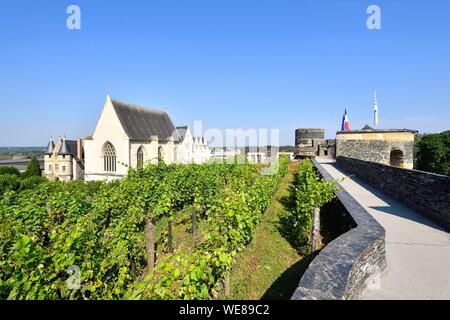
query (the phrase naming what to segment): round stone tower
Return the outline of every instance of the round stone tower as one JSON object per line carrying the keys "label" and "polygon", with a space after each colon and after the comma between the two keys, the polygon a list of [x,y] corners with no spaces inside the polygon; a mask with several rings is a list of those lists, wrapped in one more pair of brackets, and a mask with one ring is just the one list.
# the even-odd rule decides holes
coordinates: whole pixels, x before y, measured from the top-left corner
{"label": "round stone tower", "polygon": [[298,155],[302,157],[313,157],[318,155],[319,150],[319,146],[324,144],[325,136],[324,129],[314,128],[300,128],[302,129],[297,129],[295,134],[296,138],[295,144],[298,149]]}
{"label": "round stone tower", "polygon": [[300,128],[302,129],[297,129],[295,134],[296,138],[296,147],[300,147],[302,145],[309,145],[313,143],[315,139],[316,140],[324,141],[325,135],[324,129],[314,128]]}

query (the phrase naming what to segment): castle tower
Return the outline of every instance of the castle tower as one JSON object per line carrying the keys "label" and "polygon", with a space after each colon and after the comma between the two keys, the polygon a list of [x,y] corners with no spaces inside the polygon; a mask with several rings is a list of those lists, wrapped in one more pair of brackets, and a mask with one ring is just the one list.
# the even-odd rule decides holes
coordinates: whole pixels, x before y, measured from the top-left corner
{"label": "castle tower", "polygon": [[52,156],[54,151],[55,145],[52,138],[50,138],[48,145],[46,149],[45,155],[48,156]]}
{"label": "castle tower", "polygon": [[64,137],[61,144],[60,148],[58,152],[58,160],[59,178],[62,180],[67,181],[72,180],[73,173],[72,162],[72,155],[73,153],[68,143],[67,142],[65,137]]}

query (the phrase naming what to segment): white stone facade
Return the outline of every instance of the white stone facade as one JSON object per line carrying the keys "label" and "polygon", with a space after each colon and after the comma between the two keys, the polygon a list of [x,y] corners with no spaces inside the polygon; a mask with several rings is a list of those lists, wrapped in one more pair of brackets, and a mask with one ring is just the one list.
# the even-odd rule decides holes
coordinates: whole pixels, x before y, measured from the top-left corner
{"label": "white stone facade", "polygon": [[[126,176],[129,167],[136,168],[147,163],[155,164],[162,159],[166,164],[179,163],[203,162],[207,160],[208,148],[204,140],[200,143],[196,144],[189,130],[188,131],[189,136],[185,135],[182,139],[167,114],[161,111],[141,108],[136,106],[122,104],[113,100],[108,96],[92,136],[86,138],[84,143],[85,155],[85,180],[115,180]],[[137,128],[133,128],[134,120]],[[195,150],[200,150],[198,156]],[[124,105],[126,110],[120,108]],[[147,124],[143,119],[146,118]]]}
{"label": "white stone facade", "polygon": [[238,158],[241,154],[241,150],[238,148],[233,148],[230,147],[226,148],[214,148],[214,149],[211,154],[211,158],[215,161],[222,161],[232,159],[237,156]]}
{"label": "white stone facade", "polygon": [[[48,146],[46,154],[44,156],[44,168],[43,175],[50,180],[68,181],[75,180],[82,180],[84,177],[83,148],[81,140],[72,141],[68,141],[65,139],[59,139],[55,146],[51,140]],[[63,148],[63,143],[66,146]]]}
{"label": "white stone facade", "polygon": [[211,158],[211,151],[208,146],[206,139],[207,138],[201,137],[194,137],[193,140],[193,162],[199,164],[206,162],[208,162]]}
{"label": "white stone facade", "polygon": [[267,154],[264,152],[248,152],[247,154],[247,158],[249,162],[257,164],[262,164],[267,162]]}

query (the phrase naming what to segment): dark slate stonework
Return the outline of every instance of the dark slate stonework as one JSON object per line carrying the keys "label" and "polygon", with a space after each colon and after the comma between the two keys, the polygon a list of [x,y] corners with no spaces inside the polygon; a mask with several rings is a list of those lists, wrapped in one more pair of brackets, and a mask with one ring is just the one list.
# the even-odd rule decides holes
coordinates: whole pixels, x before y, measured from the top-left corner
{"label": "dark slate stonework", "polygon": [[310,128],[308,129],[297,129],[295,133],[296,141],[296,146],[299,147],[303,140],[319,140],[323,141],[325,138],[325,133],[324,129],[314,128]]}
{"label": "dark slate stonework", "polygon": [[344,157],[338,157],[336,162],[338,166],[347,172],[354,175],[385,193],[396,199],[408,207],[422,214],[448,231],[450,231],[450,177],[414,170],[405,169]]}
{"label": "dark slate stonework", "polygon": [[302,129],[297,129],[295,132],[295,144],[298,150],[298,155],[302,157],[327,156],[330,156],[334,158],[336,154],[336,140],[325,140],[325,130],[318,128],[304,128]]}
{"label": "dark slate stonework", "polygon": [[403,150],[405,163],[413,164],[414,141],[393,141],[371,140],[337,140],[337,157],[341,156],[374,162],[381,163],[389,163],[391,151],[396,150]]}
{"label": "dark slate stonework", "polygon": [[[291,299],[296,300],[333,300],[356,299],[365,288],[367,280],[373,275],[386,267],[385,249],[385,230],[350,194],[341,188],[335,194],[345,207],[354,221],[356,227],[328,244],[311,263],[302,278],[297,289]],[[332,179],[319,163],[313,160],[316,167],[325,179]]]}

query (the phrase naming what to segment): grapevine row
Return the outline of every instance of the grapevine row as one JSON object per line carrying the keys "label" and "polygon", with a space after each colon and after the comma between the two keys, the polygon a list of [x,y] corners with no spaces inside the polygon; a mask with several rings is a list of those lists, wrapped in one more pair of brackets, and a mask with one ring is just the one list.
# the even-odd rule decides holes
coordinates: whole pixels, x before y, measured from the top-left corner
{"label": "grapevine row", "polygon": [[[217,295],[225,278],[233,264],[236,255],[251,239],[253,231],[272,196],[281,177],[286,174],[288,161],[283,157],[275,175],[261,175],[256,166],[249,164],[166,165],[162,163],[134,170],[130,169],[127,177],[120,181],[108,183],[102,182],[80,183],[46,182],[29,189],[19,190],[10,189],[3,192],[0,199],[0,299],[210,299]],[[194,246],[187,248],[174,248],[170,240],[172,223],[186,209],[192,210],[198,227],[198,235]],[[157,225],[167,221],[163,235],[163,253],[154,258],[154,230],[148,227]],[[66,280],[71,279],[71,265],[79,269],[80,287],[72,288]]]}

